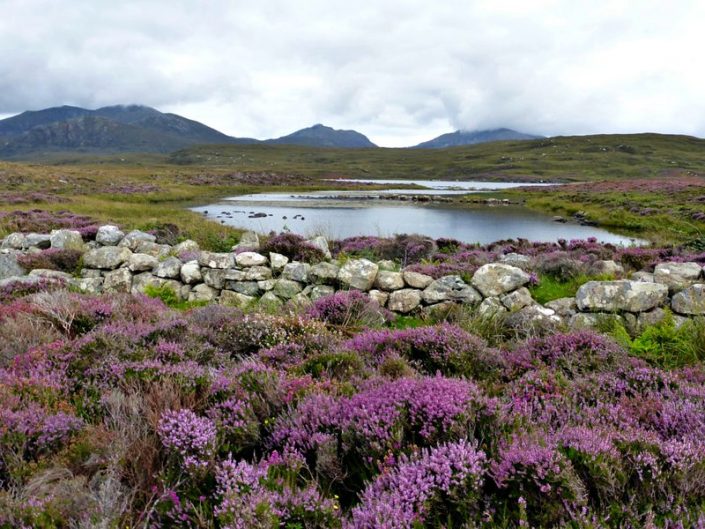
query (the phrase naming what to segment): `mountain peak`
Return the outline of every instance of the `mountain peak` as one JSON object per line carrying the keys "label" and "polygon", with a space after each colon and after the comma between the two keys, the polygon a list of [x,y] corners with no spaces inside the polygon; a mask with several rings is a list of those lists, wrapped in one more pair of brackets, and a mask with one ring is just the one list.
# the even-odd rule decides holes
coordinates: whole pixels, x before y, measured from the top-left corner
{"label": "mountain peak", "polygon": [[445,148],[457,146],[470,145],[498,141],[512,141],[538,139],[542,138],[542,136],[527,134],[507,128],[495,128],[497,129],[477,130],[459,130],[441,135],[431,140],[419,144],[412,148]]}
{"label": "mountain peak", "polygon": [[365,135],[353,130],[340,130],[318,123],[314,125],[294,132],[286,136],[270,140],[266,140],[266,143],[297,145],[316,147],[345,148],[373,148],[378,147],[368,139]]}

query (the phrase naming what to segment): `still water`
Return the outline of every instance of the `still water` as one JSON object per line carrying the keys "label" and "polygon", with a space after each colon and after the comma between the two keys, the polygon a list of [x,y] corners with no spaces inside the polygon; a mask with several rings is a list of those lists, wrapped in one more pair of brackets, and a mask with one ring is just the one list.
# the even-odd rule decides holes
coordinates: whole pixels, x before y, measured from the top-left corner
{"label": "still water", "polygon": [[[192,208],[210,218],[226,224],[263,233],[289,231],[307,236],[321,234],[331,238],[342,238],[358,235],[388,236],[400,233],[417,233],[435,238],[448,237],[471,243],[488,243],[503,239],[522,238],[534,241],[555,241],[559,239],[584,239],[593,236],[600,241],[627,245],[640,242],[596,227],[582,226],[576,223],[556,223],[551,217],[517,206],[466,205],[462,207],[447,203],[425,203],[377,199],[382,195],[394,194],[399,195],[423,194],[442,195],[456,193],[466,193],[468,189],[491,189],[526,186],[522,183],[409,181],[400,181],[399,189],[380,191],[345,191],[331,190],[297,194],[285,193],[269,193],[225,198],[213,204]],[[403,189],[410,183],[433,185],[434,189],[420,190]],[[397,181],[384,181],[394,186]]]}

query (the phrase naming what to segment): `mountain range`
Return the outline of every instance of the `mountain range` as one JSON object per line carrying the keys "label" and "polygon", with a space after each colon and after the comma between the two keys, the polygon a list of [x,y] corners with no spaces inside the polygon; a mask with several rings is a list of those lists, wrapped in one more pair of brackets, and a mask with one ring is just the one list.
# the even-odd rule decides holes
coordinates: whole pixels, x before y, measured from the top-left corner
{"label": "mountain range", "polygon": [[[140,105],[115,105],[92,110],[73,106],[54,107],[36,111],[28,111],[0,121],[0,158],[10,158],[57,152],[111,153],[128,152],[149,152],[166,153],[198,144],[265,144],[352,149],[378,147],[364,135],[354,130],[337,130],[321,124],[299,130],[283,137],[264,140],[232,137],[196,121],[171,113],[163,113],[153,108]],[[497,129],[482,131],[456,131],[422,143],[412,148],[441,148],[494,141],[534,139],[540,137],[521,133],[508,129]]]}

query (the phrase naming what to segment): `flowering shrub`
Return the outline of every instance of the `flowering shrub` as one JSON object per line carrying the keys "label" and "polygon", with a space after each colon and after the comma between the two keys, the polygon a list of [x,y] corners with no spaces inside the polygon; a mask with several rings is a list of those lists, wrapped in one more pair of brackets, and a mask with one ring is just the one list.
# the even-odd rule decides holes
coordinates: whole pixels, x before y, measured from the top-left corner
{"label": "flowering shrub", "polygon": [[185,468],[191,471],[201,470],[207,467],[215,449],[217,430],[213,421],[198,416],[188,409],[175,411],[170,410],[165,412],[159,421],[158,432],[163,445],[166,449],[175,454],[180,458]]}
{"label": "flowering shrub", "polygon": [[461,523],[478,514],[479,492],[483,482],[485,455],[464,439],[455,443],[443,444],[431,449],[425,449],[418,455],[412,458],[403,456],[397,466],[374,480],[362,493],[360,505],[352,509],[352,520],[345,525],[346,529],[412,529],[419,526],[434,527],[446,524],[452,518]]}
{"label": "flowering shrub", "polygon": [[301,236],[291,233],[283,233],[270,236],[263,245],[261,249],[262,252],[272,252],[282,254],[292,260],[306,262],[317,262],[322,261],[325,257],[322,251],[318,248],[309,243]]}
{"label": "flowering shrub", "polygon": [[333,325],[366,326],[378,325],[392,319],[392,314],[381,307],[365,293],[355,290],[339,291],[331,295],[322,297],[314,301],[307,313],[310,317],[321,320]]}
{"label": "flowering shrub", "polygon": [[76,273],[83,254],[80,250],[60,249],[51,248],[37,253],[27,253],[19,255],[17,260],[18,264],[26,270],[45,269],[57,270],[69,273]]}

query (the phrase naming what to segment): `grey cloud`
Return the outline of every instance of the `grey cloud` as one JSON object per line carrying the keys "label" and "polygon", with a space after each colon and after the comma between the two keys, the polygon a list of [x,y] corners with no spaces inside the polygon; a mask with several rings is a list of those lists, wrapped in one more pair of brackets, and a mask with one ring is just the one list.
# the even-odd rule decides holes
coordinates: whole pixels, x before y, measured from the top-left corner
{"label": "grey cloud", "polygon": [[446,0],[442,2],[387,0],[368,1],[315,0],[211,1],[0,0],[0,115],[66,103],[94,107],[108,104],[138,102],[196,118],[236,136],[272,137],[317,122],[363,131],[380,144],[406,144],[456,128],[485,128],[505,126],[543,134],[572,134],[650,130],[705,135],[705,72],[699,68],[700,35],[705,6],[699,1],[557,0]]}

